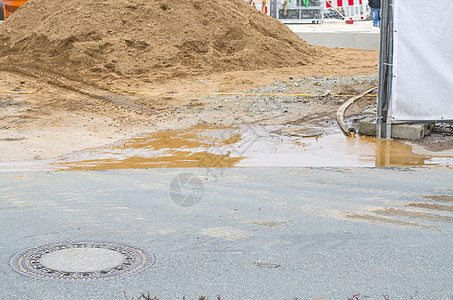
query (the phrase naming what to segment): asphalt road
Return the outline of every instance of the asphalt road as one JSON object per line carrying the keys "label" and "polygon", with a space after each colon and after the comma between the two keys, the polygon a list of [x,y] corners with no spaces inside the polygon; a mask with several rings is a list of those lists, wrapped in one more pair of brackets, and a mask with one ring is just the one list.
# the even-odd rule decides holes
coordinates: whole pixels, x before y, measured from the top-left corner
{"label": "asphalt road", "polygon": [[[214,300],[217,294],[223,299],[345,299],[358,295],[356,299],[423,299],[453,299],[453,170],[448,168],[236,168],[223,170],[213,169],[209,175],[203,169],[167,169],[76,172],[56,172],[0,173],[0,299],[124,299],[123,291],[131,298],[145,291],[162,299],[194,299],[202,294]],[[9,259],[18,251],[48,243],[68,240],[117,241],[146,248],[156,256],[155,264],[143,272],[119,278],[93,282],[57,282],[30,278],[17,273],[9,266]],[[171,200],[169,190],[172,180],[180,173],[192,173],[204,183],[201,189],[184,186],[181,194],[188,195],[195,191],[195,206],[181,207]]]}

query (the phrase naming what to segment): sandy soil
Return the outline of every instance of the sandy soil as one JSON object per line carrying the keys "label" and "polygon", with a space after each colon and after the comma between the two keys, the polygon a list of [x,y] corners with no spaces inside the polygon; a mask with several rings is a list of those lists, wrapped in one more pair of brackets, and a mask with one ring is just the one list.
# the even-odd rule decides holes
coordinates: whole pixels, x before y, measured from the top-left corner
{"label": "sandy soil", "polygon": [[[359,74],[373,74],[377,72],[377,52],[346,49],[338,49],[337,55],[324,58],[312,65],[289,68],[282,68],[252,71],[239,71],[189,77],[182,79],[171,79],[165,82],[151,84],[144,82],[121,79],[110,82],[108,86],[101,87],[97,84],[76,80],[45,70],[18,65],[0,68],[0,89],[6,92],[0,94],[0,161],[39,159],[48,158],[90,147],[95,147],[121,139],[132,137],[142,133],[179,128],[185,128],[198,124],[234,124],[241,121],[246,113],[238,111],[234,119],[230,111],[215,110],[215,116],[209,108],[213,103],[202,93],[219,92],[239,92],[246,91],[270,84],[276,80],[323,76],[345,76]],[[331,118],[339,104],[329,105],[316,103],[308,111],[305,107],[298,112],[291,112],[283,115],[276,122],[282,124],[304,119],[304,115],[324,112]],[[139,91],[147,94],[128,93],[122,91]],[[6,91],[31,92],[31,94],[21,94]],[[252,118],[257,121],[260,117],[257,112]],[[184,107],[183,113],[179,108]]]}
{"label": "sandy soil", "polygon": [[39,68],[50,68],[68,76],[77,76],[104,84],[116,79],[126,78],[132,81],[154,82],[169,79],[204,74],[212,74],[222,72],[308,65],[329,54],[334,50],[311,46],[301,39],[282,23],[258,11],[242,0],[213,0],[209,1],[191,0],[168,1],[164,0],[133,0],[127,2],[119,0],[90,1],[82,0],[67,0],[63,6],[59,0],[34,0],[26,3],[0,27],[0,61],[5,61],[32,65]]}
{"label": "sandy soil", "polygon": [[[377,74],[378,52],[347,49],[337,49],[338,55],[324,58],[312,65],[289,68],[277,68],[264,70],[217,73],[204,76],[188,76],[182,79],[174,78],[155,84],[124,79],[113,80],[105,86],[60,75],[46,70],[18,65],[0,68],[0,161],[33,160],[47,159],[87,148],[97,147],[150,132],[187,128],[198,124],[229,125],[242,123],[285,124],[317,127],[325,122],[330,127],[335,126],[335,112],[347,97],[327,100],[321,97],[306,100],[301,98],[281,101],[273,107],[268,100],[252,108],[245,98],[232,96],[228,106],[222,103],[224,96],[204,95],[215,92],[278,91],[283,88],[279,93],[306,93],[299,81],[305,78],[313,78],[314,86],[319,85],[319,89],[310,93],[322,94],[326,88],[321,86],[326,77],[343,77],[361,74]],[[453,156],[451,136],[437,133],[419,142],[408,142],[418,154],[444,156]],[[332,93],[340,94],[358,94],[377,84],[376,82],[363,82],[354,84],[354,80],[339,81]],[[357,125],[363,110],[375,106],[375,97],[361,99],[347,111],[348,122]],[[286,83],[281,88],[275,81]]]}
{"label": "sandy soil", "polygon": [[[275,93],[308,93],[301,84],[305,78],[318,78],[316,82],[308,82],[313,88],[308,92],[318,95],[325,93],[328,85],[335,94],[357,94],[377,84],[371,80],[341,79],[353,75],[378,73],[378,53],[374,51],[326,48],[309,45],[281,23],[259,12],[241,0],[190,0],[170,1],[166,0],[98,1],[71,0],[60,6],[60,0],[35,0],[26,3],[0,26],[0,161],[44,159],[87,148],[95,147],[144,133],[188,127],[199,124],[228,125],[242,123],[317,125],[321,122],[333,123],[335,112],[346,98],[313,97],[307,100],[300,97],[256,99],[252,100],[239,97],[229,99],[205,94],[216,92],[240,92],[259,90]],[[347,112],[352,123],[357,122],[362,109],[373,105],[375,98],[366,98]],[[432,152],[439,150],[438,138],[434,137],[434,141],[426,142]],[[338,77],[338,84],[326,83],[324,77]],[[451,149],[451,144],[444,143],[441,150]]]}

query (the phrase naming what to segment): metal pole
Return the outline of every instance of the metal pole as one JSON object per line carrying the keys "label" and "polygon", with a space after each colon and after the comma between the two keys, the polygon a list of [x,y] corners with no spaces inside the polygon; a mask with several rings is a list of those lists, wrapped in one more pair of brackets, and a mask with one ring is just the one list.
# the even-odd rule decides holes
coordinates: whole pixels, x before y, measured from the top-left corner
{"label": "metal pole", "polygon": [[386,91],[387,113],[387,117],[386,124],[387,122],[386,138],[389,139],[391,138],[391,120],[389,117],[388,111],[390,110],[391,104],[393,76],[393,62],[394,40],[394,31],[393,8],[394,10],[393,4],[393,0],[389,0],[388,13],[388,33],[389,45],[388,43],[389,51],[388,49],[387,76],[386,80],[387,82]]}
{"label": "metal pole", "polygon": [[278,13],[277,8],[278,10],[277,6],[278,6],[277,0],[270,0],[270,6],[269,10],[270,16],[276,19],[278,19]]}
{"label": "metal pole", "polygon": [[384,63],[386,62],[387,54],[387,16],[386,18],[387,10],[387,0],[383,0],[381,3],[381,9],[380,44],[379,69],[379,83],[378,87],[377,108],[377,137],[382,139],[382,134],[383,112],[383,108],[385,104],[384,94],[385,86],[385,67]]}
{"label": "metal pole", "polygon": [[382,139],[384,135],[382,129],[383,124],[390,123],[386,127],[386,137],[391,139],[391,121],[388,116],[390,106],[392,85],[393,71],[392,65],[393,63],[393,0],[383,0],[381,3],[381,14],[380,47],[379,70],[379,81],[377,105],[377,136]]}

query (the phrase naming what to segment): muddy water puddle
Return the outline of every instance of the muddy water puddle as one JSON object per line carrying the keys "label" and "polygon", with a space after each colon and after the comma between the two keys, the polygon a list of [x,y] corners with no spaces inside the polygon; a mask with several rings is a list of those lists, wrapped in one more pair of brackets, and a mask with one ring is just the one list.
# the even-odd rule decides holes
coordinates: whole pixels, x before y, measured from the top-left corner
{"label": "muddy water puddle", "polygon": [[87,149],[49,160],[17,163],[3,163],[0,168],[6,170],[97,170],[108,169],[189,167],[212,168],[239,167],[284,166],[321,167],[373,167],[398,166],[453,165],[453,157],[434,157],[414,154],[410,147],[393,140],[385,140],[361,136],[353,138],[344,136],[341,132],[327,132],[322,128],[311,128],[280,126],[266,126],[243,125],[234,127],[218,126],[199,126],[182,130],[173,130],[154,133],[93,149]]}
{"label": "muddy water puddle", "polygon": [[63,157],[58,161],[53,162],[52,166],[62,169],[77,170],[110,169],[141,168],[166,168],[189,167],[231,167],[237,165],[244,157],[231,154],[235,147],[239,147],[243,138],[239,131],[234,128],[220,126],[218,127],[198,126],[189,129],[181,130],[174,130],[154,133],[94,149],[88,149]]}

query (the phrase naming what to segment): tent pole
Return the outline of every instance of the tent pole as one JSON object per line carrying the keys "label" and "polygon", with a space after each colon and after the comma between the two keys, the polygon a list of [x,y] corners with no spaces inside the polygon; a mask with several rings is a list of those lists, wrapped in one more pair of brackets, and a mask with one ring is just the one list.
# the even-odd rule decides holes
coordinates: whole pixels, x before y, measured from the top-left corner
{"label": "tent pole", "polygon": [[394,31],[393,8],[393,0],[389,0],[388,7],[387,15],[388,19],[387,24],[388,22],[388,60],[387,65],[386,92],[387,111],[386,122],[387,123],[386,130],[386,138],[391,140],[391,120],[389,116],[389,111],[391,111],[392,94],[393,78],[393,63],[394,41]]}
{"label": "tent pole", "polygon": [[385,81],[386,77],[385,75],[386,71],[387,49],[388,44],[387,11],[388,0],[383,0],[381,3],[381,9],[380,44],[379,67],[379,83],[378,87],[377,108],[377,137],[382,138],[382,126],[384,119],[384,107],[386,103],[385,98]]}

